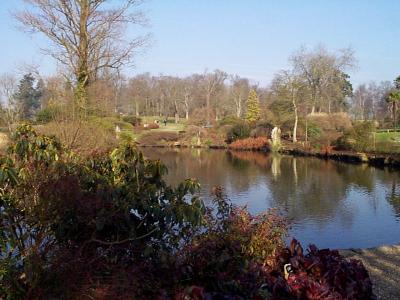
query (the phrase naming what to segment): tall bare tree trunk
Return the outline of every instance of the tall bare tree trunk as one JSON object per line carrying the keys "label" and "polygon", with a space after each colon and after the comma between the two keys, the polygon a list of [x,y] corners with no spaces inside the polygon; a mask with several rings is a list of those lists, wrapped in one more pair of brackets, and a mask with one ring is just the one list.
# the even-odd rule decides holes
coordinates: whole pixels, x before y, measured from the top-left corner
{"label": "tall bare tree trunk", "polygon": [[206,116],[207,124],[205,125],[209,125],[210,123],[210,93],[207,93],[206,96]]}
{"label": "tall bare tree trunk", "polygon": [[292,101],[294,109],[295,117],[295,119],[293,131],[293,143],[296,143],[297,141],[297,135],[298,119],[298,110],[295,98],[295,97],[292,93]]}
{"label": "tall bare tree trunk", "polygon": [[240,96],[237,101],[237,106],[236,115],[239,119],[241,117],[242,107],[242,100]]}
{"label": "tall bare tree trunk", "polygon": [[89,84],[89,72],[88,57],[89,45],[87,28],[88,24],[87,23],[89,15],[89,0],[84,0],[80,2],[80,6],[81,12],[79,22],[79,41],[78,50],[79,54],[78,59],[78,68],[76,76],[77,80],[77,86],[76,97],[80,107],[83,109],[85,117],[86,115],[87,106],[88,100],[88,91],[87,91]]}
{"label": "tall bare tree trunk", "polygon": [[175,124],[178,124],[179,122],[179,116],[178,109],[178,105],[176,100],[174,100],[174,108],[175,112],[174,114],[175,120]]}
{"label": "tall bare tree trunk", "polygon": [[135,113],[138,118],[140,114],[139,111],[139,104],[138,99],[135,99]]}
{"label": "tall bare tree trunk", "polygon": [[312,105],[311,114],[314,114],[316,109],[317,96],[317,92],[315,87],[313,87],[312,90]]}
{"label": "tall bare tree trunk", "polygon": [[185,113],[185,117],[187,121],[189,118],[189,95],[187,94],[186,93],[184,97]]}

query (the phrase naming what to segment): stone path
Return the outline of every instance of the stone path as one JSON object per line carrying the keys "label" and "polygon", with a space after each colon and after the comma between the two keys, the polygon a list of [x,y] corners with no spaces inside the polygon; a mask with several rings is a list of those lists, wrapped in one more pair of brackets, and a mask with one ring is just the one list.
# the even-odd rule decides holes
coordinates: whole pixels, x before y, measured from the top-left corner
{"label": "stone path", "polygon": [[358,249],[340,250],[341,254],[348,258],[360,259],[368,270],[374,287],[374,292],[378,299],[383,299],[387,300],[394,299],[400,299],[400,245],[393,246],[384,246],[376,248],[366,249]]}

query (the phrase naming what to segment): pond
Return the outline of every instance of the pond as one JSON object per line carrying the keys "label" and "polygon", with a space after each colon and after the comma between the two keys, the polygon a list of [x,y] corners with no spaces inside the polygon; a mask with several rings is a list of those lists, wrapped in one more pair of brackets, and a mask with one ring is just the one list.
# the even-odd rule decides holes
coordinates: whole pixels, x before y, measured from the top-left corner
{"label": "pond", "polygon": [[197,178],[202,186],[201,195],[205,201],[209,201],[211,190],[214,186],[222,186],[233,203],[247,206],[252,213],[261,212],[271,207],[278,207],[287,217],[291,223],[290,237],[295,237],[305,245],[312,243],[322,248],[361,248],[400,243],[400,172],[387,169],[380,169],[362,165],[355,165],[313,158],[285,156],[253,152],[234,152],[221,150],[154,148],[143,148],[145,156],[152,159],[160,158],[168,168],[167,182],[174,185],[186,178]]}

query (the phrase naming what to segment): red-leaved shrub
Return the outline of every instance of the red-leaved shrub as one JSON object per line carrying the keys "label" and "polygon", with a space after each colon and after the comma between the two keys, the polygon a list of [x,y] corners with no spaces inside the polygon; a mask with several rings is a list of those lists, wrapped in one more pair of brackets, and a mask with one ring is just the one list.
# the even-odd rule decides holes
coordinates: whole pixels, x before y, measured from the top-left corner
{"label": "red-leaved shrub", "polygon": [[154,129],[158,129],[159,127],[159,125],[155,123],[149,123],[151,124],[147,124],[146,128],[145,126],[144,129],[149,129],[147,130]]}
{"label": "red-leaved shrub", "polygon": [[230,149],[239,150],[268,150],[269,148],[268,139],[265,137],[257,137],[255,138],[248,138],[237,140],[228,145]]}
{"label": "red-leaved shrub", "polygon": [[[335,299],[339,300],[344,299],[375,299],[372,290],[372,284],[367,271],[361,261],[352,259],[348,262],[337,250],[323,249],[319,249],[314,245],[310,245],[306,255],[303,253],[303,249],[298,241],[293,239],[290,246],[277,253],[275,259],[276,265],[271,268],[268,286],[276,291],[281,290],[283,295],[288,290],[291,297],[283,298],[284,299]],[[290,264],[289,272],[283,272],[284,266]]]}

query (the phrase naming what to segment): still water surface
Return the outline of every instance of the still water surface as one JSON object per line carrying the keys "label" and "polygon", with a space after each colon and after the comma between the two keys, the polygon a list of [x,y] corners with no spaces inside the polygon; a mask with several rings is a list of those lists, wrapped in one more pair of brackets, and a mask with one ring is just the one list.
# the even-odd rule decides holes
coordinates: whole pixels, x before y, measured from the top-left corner
{"label": "still water surface", "polygon": [[313,243],[320,247],[341,248],[355,248],[374,247],[379,245],[400,243],[400,172],[380,169],[361,165],[354,165],[311,158],[293,157],[251,152],[231,152],[223,150],[183,149],[151,149],[147,148],[142,150],[148,158],[155,159],[160,158],[168,168],[167,182],[174,185],[186,178],[197,178],[202,186],[201,195],[205,201],[209,201],[212,187],[222,186],[231,200],[238,205],[246,205],[252,213],[257,213],[271,207],[277,207],[293,222],[290,234],[306,245]]}

